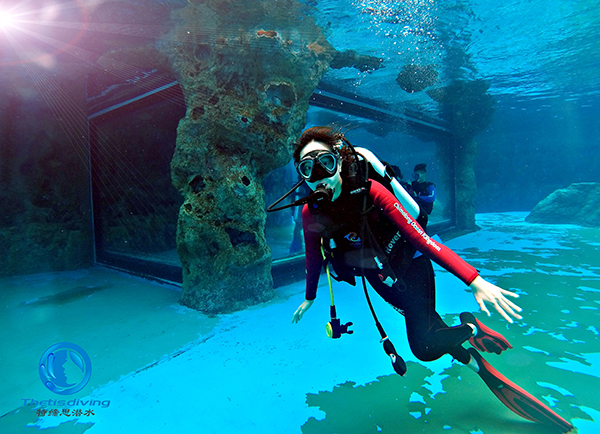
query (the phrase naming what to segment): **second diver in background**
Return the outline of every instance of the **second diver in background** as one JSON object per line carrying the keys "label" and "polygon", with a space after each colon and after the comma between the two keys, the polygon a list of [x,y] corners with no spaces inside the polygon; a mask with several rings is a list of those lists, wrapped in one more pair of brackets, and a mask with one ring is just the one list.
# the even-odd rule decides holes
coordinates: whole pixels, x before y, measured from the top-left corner
{"label": "second diver in background", "polygon": [[413,170],[413,181],[411,185],[416,197],[414,198],[419,205],[428,215],[432,213],[434,204],[436,197],[436,187],[434,183],[427,181],[426,163],[420,163],[415,166]]}

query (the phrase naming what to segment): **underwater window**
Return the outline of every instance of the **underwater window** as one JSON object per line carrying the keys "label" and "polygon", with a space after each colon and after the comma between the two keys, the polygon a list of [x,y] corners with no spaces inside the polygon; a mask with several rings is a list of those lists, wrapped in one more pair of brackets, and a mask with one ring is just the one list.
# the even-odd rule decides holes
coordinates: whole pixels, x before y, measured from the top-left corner
{"label": "underwater window", "polygon": [[[96,84],[96,77],[90,77],[88,85],[88,101],[92,182],[94,240],[96,261],[102,264],[149,276],[176,282],[181,282],[181,263],[176,252],[176,233],[178,212],[183,198],[171,184],[170,163],[175,148],[177,124],[185,114],[185,106],[179,86],[172,79],[149,72],[147,76],[137,79],[135,83],[127,82],[109,86]],[[148,82],[144,85],[139,85],[142,79]]]}

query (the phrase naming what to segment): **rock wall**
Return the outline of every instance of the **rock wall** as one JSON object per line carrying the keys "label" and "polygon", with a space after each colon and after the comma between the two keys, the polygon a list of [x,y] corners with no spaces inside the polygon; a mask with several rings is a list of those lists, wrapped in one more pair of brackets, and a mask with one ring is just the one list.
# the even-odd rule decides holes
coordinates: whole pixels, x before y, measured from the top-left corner
{"label": "rock wall", "polygon": [[[34,8],[28,15],[32,21],[85,22],[124,26],[137,23],[124,32],[110,32],[64,31],[58,39],[66,41],[59,50],[41,41],[38,47],[27,44],[27,49],[16,52],[9,38],[0,38],[0,51],[4,57],[0,65],[0,242],[0,276],[68,270],[91,266],[92,262],[92,237],[90,225],[90,186],[87,136],[86,99],[86,76],[91,73],[122,76],[121,68],[130,65],[140,65],[147,68],[158,68],[161,59],[147,56],[157,52],[143,48],[154,45],[155,36],[164,30],[163,22],[169,17],[170,8],[185,4],[185,0],[111,0],[100,2],[76,2],[75,7],[55,9],[53,17],[42,16],[44,8]],[[15,6],[16,13],[29,10],[28,1]],[[19,41],[23,34],[12,30],[10,35]],[[123,60],[119,67],[109,62]],[[41,32],[46,35],[47,28],[42,26]],[[36,61],[38,52],[45,54]]]}
{"label": "rock wall", "polygon": [[186,98],[187,112],[179,124],[176,149],[172,162],[172,182],[185,198],[179,213],[177,240],[178,252],[183,264],[183,289],[181,304],[210,313],[231,312],[272,298],[271,255],[264,233],[266,214],[262,181],[267,173],[289,161],[293,144],[304,126],[310,96],[328,68],[334,53],[317,26],[302,11],[303,6],[297,1],[208,0],[203,2],[190,2],[188,6],[174,13],[175,29],[163,40],[162,49],[166,52]]}
{"label": "rock wall", "polygon": [[525,220],[531,223],[564,224],[574,224],[589,227],[600,227],[600,183],[588,182],[590,183],[575,183],[566,188],[557,190],[552,193],[537,204]]}
{"label": "rock wall", "polygon": [[[0,133],[0,226],[0,276],[6,276],[73,269],[91,265],[91,235],[89,221],[89,181],[85,156],[84,141],[72,140],[55,120],[55,116],[29,78],[20,68],[2,65],[0,72],[3,78],[0,84]],[[65,74],[54,79],[72,101],[82,102],[81,111],[85,97],[83,82]]]}

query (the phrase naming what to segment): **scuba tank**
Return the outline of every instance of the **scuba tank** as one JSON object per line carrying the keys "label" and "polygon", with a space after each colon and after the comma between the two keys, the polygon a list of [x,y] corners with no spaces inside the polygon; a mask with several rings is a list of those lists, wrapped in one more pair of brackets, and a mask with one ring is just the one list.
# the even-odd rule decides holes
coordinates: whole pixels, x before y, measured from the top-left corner
{"label": "scuba tank", "polygon": [[382,179],[375,179],[393,193],[400,203],[416,221],[420,217],[421,211],[419,206],[415,200],[402,186],[397,179],[390,174],[387,169],[387,166],[382,163],[380,159],[375,156],[371,151],[365,148],[359,147],[355,149],[358,156],[363,158],[373,170],[373,171],[368,170],[370,178],[375,173]]}

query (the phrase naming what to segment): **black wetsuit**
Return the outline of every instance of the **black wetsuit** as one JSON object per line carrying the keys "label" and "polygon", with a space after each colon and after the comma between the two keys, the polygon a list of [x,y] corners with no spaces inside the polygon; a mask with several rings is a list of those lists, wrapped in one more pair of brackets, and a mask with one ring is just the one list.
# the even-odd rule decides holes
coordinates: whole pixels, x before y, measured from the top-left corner
{"label": "black wetsuit", "polygon": [[[343,281],[354,282],[353,276],[364,272],[366,278],[379,295],[405,316],[409,343],[416,357],[424,361],[434,360],[447,353],[463,363],[468,363],[471,355],[461,346],[472,334],[472,329],[468,324],[452,327],[445,324],[435,309],[435,280],[430,258],[457,276],[468,285],[478,276],[477,271],[445,246],[431,239],[388,190],[373,180],[366,202],[373,207],[367,215],[369,231],[365,232],[361,227],[363,223],[360,213],[363,208],[362,199],[353,197],[344,188],[339,198],[327,207],[313,207],[306,205],[303,210],[303,225],[305,240],[307,275],[306,300],[314,300],[323,260],[320,248],[322,238],[330,253],[334,270]],[[416,250],[424,254],[414,259]],[[397,279],[393,285],[389,286],[383,281],[390,282]],[[374,255],[383,263],[378,265]]]}

